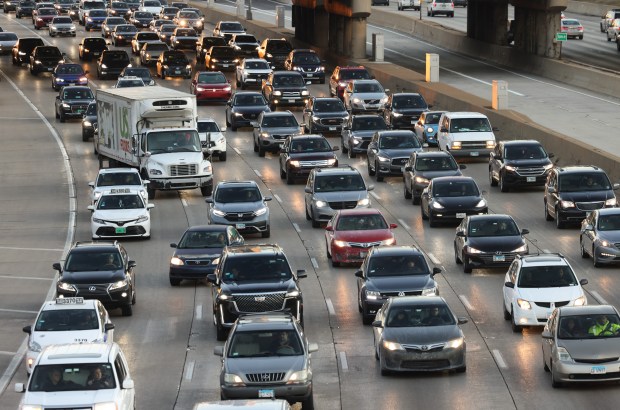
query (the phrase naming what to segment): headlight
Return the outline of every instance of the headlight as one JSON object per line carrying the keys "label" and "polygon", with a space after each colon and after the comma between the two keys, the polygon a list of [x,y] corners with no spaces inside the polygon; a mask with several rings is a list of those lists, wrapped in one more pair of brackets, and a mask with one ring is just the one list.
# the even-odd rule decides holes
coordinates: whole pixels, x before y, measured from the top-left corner
{"label": "headlight", "polygon": [[71,108],[69,104],[65,103],[63,103],[62,106],[62,108],[66,109],[70,109]]}
{"label": "headlight", "polygon": [[376,300],[380,298],[380,292],[376,291],[370,291],[366,290],[366,299],[369,300]]}
{"label": "headlight", "polygon": [[302,96],[309,96],[310,94],[308,90],[302,90],[301,93]]}
{"label": "headlight", "polygon": [[267,58],[271,58],[274,56],[272,54],[268,53],[266,55]]}
{"label": "headlight", "polygon": [[394,244],[395,242],[395,238],[391,238],[386,240],[381,241],[381,245],[384,245],[389,246]]}
{"label": "headlight", "polygon": [[486,141],[486,148],[489,149],[493,149],[495,147],[496,143],[494,140],[490,140]]}
{"label": "headlight", "polygon": [[391,351],[401,350],[405,350],[404,349],[399,343],[387,341],[383,341],[382,343],[384,348]]}
{"label": "headlight", "polygon": [[327,202],[320,200],[316,200],[315,203],[316,206],[320,208],[326,207],[327,206]]}
{"label": "headlight", "polygon": [[298,297],[300,293],[298,290],[294,290],[286,293],[285,297]]}
{"label": "headlight", "polygon": [[254,212],[254,214],[255,216],[259,216],[264,215],[267,211],[267,207],[264,207]]}
{"label": "headlight", "polygon": [[79,80],[81,82],[86,82],[88,81],[87,77],[80,77]]}
{"label": "headlight", "polygon": [[26,53],[22,51],[19,51],[18,54],[22,56],[26,55]]}
{"label": "headlight", "polygon": [[149,216],[147,215],[142,215],[144,216],[140,216],[136,221],[136,223],[138,223],[145,222],[149,220]]}
{"label": "headlight", "polygon": [[98,218],[92,218],[92,222],[99,224],[105,225],[107,223],[103,220]]}
{"label": "headlight", "polygon": [[261,138],[269,138],[270,136],[271,135],[267,132],[261,132],[260,135]]}
{"label": "headlight", "polygon": [[187,70],[191,70],[191,64],[187,64],[186,67]]}
{"label": "headlight", "polygon": [[58,78],[57,77],[56,82],[64,82],[64,79],[60,78]]}
{"label": "headlight", "polygon": [[527,245],[525,244],[515,249],[514,252],[520,253],[521,252],[526,252],[527,250]]}
{"label": "headlight", "polygon": [[600,240],[600,245],[604,247],[608,247],[610,246],[610,242],[606,240]]}
{"label": "headlight", "polygon": [[25,404],[20,407],[21,410],[43,410],[43,407],[39,405],[31,405]]}
{"label": "headlight", "polygon": [[102,403],[96,403],[93,408],[93,410],[115,410],[118,408],[115,402],[104,402]]}
{"label": "headlight", "polygon": [[107,68],[106,64],[101,64],[101,68],[103,69],[107,69]]}
{"label": "headlight", "polygon": [[35,60],[34,63],[37,64],[41,64],[41,61],[39,60]]}
{"label": "headlight", "polygon": [[570,355],[567,350],[563,347],[562,348],[561,346],[557,348],[558,357],[560,361],[572,361],[572,359]]}
{"label": "headlight", "polygon": [[33,351],[34,352],[41,352],[42,348],[36,341],[30,341],[28,345],[29,350]]}
{"label": "headlight", "polygon": [[563,208],[571,208],[575,207],[575,205],[573,201],[567,201],[563,200],[561,201],[560,201],[562,209]]}
{"label": "headlight", "polygon": [[213,209],[212,211],[214,215],[221,217],[223,217],[227,214],[226,213],[222,211],[217,209]]}
{"label": "headlight", "polygon": [[292,68],[294,69],[292,70],[297,71],[302,71],[302,68],[297,66],[296,66]]}
{"label": "headlight", "polygon": [[123,279],[125,280],[118,281],[110,285],[108,290],[114,290],[122,288],[128,286],[128,281],[127,279]]}
{"label": "headlight", "polygon": [[613,198],[611,198],[605,201],[605,206],[609,206],[613,207],[616,206],[617,201],[615,197]]}
{"label": "headlight", "polygon": [[403,114],[401,113],[394,112],[393,111],[392,116],[396,118],[403,116]]}
{"label": "headlight", "polygon": [[302,371],[297,371],[292,373],[289,379],[289,383],[303,383],[307,381],[310,374],[307,370],[300,370]]}
{"label": "headlight", "polygon": [[320,119],[320,117],[316,116],[312,116],[312,120],[316,122],[318,122]]}
{"label": "headlight", "polygon": [[437,288],[435,287],[431,287],[433,288],[427,288],[422,290],[422,296],[433,296],[437,294]]}
{"label": "headlight", "polygon": [[93,20],[90,18],[87,19],[88,22],[92,22]]}
{"label": "headlight", "polygon": [[476,205],[475,207],[477,208],[481,208],[486,206],[487,204],[485,200],[483,199],[481,199]]}
{"label": "headlight", "polygon": [[366,206],[370,205],[370,200],[369,198],[366,198],[358,200],[357,205],[360,206]]}
{"label": "headlight", "polygon": [[453,141],[451,145],[451,149],[461,149],[462,145],[461,141]]}
{"label": "headlight", "polygon": [[168,69],[169,68],[168,65],[164,65],[166,64],[162,65],[163,70],[164,69]]}
{"label": "headlight", "polygon": [[587,301],[585,296],[581,296],[574,301],[574,306],[582,306],[586,305]]}
{"label": "headlight", "polygon": [[523,299],[519,298],[517,299],[517,303],[521,309],[528,310],[532,309],[531,308],[531,304],[527,301]]}
{"label": "headlight", "polygon": [[235,113],[233,114],[237,117],[242,117],[243,115],[243,113]]}
{"label": "headlight", "polygon": [[291,167],[298,168],[300,167],[300,162],[297,160],[292,160],[288,162]]}
{"label": "headlight", "polygon": [[446,343],[446,348],[458,348],[463,345],[464,340],[461,336],[461,338],[453,339]]}
{"label": "headlight", "polygon": [[358,98],[353,98],[353,103],[359,104],[362,100]]}
{"label": "headlight", "polygon": [[468,254],[469,253],[474,254],[478,254],[482,253],[482,251],[472,247],[467,247]]}
{"label": "headlight", "polygon": [[383,156],[379,155],[378,154],[377,159],[381,162],[389,162],[391,158]]}
{"label": "headlight", "polygon": [[438,209],[444,209],[444,206],[439,203],[440,202],[434,201],[433,201],[431,206],[433,207],[431,208]]}
{"label": "headlight", "polygon": [[345,87],[347,84],[347,82],[340,82],[339,81],[338,86],[343,87]]}
{"label": "headlight", "polygon": [[212,172],[212,166],[209,162],[205,167],[204,165],[203,172],[207,174],[211,174]]}
{"label": "headlight", "polygon": [[383,104],[387,103],[388,99],[388,96],[383,96],[385,97],[381,98],[380,103],[384,103]]}
{"label": "headlight", "polygon": [[161,175],[163,174],[162,171],[161,171],[157,169],[150,169],[149,172],[150,175]]}
{"label": "headlight", "polygon": [[346,247],[348,246],[348,242],[339,240],[335,240],[333,243],[334,246],[339,247]]}
{"label": "headlight", "polygon": [[76,291],[76,289],[74,285],[60,281],[57,282],[57,287],[62,290],[74,292]]}
{"label": "headlight", "polygon": [[427,133],[433,133],[434,131],[434,129],[430,127],[429,126],[426,130]]}
{"label": "headlight", "polygon": [[235,374],[225,373],[224,380],[225,383],[228,384],[240,385],[244,385],[243,381],[240,376],[239,376]]}
{"label": "headlight", "polygon": [[505,166],[505,170],[506,170],[510,172],[514,172],[516,171],[516,167],[508,165]]}
{"label": "headlight", "polygon": [[418,176],[415,177],[415,182],[419,184],[429,184],[429,179]]}
{"label": "headlight", "polygon": [[[231,86],[226,86],[222,89],[225,91],[231,91]],[[191,65],[188,65],[189,69],[191,69]]]}
{"label": "headlight", "polygon": [[282,92],[280,91],[273,91],[273,95],[276,96],[281,96],[282,94]]}
{"label": "headlight", "polygon": [[543,168],[546,170],[550,170],[549,169],[553,168],[553,164],[547,164],[546,166],[545,164]]}
{"label": "headlight", "polygon": [[[87,127],[92,127],[92,123],[90,121],[86,120],[83,123],[84,126]],[[96,192],[94,195],[95,199],[99,198],[101,195],[101,193],[100,192]]]}
{"label": "headlight", "polygon": [[177,257],[172,257],[170,261],[170,264],[176,266],[180,266],[184,265],[184,261],[181,259]]}

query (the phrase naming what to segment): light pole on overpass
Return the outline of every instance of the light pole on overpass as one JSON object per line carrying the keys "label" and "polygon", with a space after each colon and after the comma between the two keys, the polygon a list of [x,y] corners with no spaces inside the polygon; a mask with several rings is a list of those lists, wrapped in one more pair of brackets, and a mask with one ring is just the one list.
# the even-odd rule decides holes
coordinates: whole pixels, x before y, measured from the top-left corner
{"label": "light pole on overpass", "polygon": [[246,20],[252,20],[252,0],[248,0],[248,8],[246,14]]}

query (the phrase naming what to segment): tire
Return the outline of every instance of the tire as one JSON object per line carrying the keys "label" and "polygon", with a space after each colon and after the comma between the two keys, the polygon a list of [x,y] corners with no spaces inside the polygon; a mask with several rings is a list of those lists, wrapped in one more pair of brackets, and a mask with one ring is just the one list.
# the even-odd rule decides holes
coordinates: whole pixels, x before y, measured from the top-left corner
{"label": "tire", "polygon": [[610,42],[611,42],[611,39],[608,35],[607,37],[607,41]]}
{"label": "tire", "polygon": [[227,153],[225,152],[221,152],[218,157],[219,161],[222,161],[223,162],[227,160]]}
{"label": "tire", "polygon": [[156,190],[151,188],[148,188],[147,186],[147,195],[148,199],[154,199],[156,194]]}
{"label": "tire", "polygon": [[509,192],[509,188],[505,183],[504,177],[500,172],[499,183],[500,191],[506,193],[504,192]]}
{"label": "tire", "polygon": [[585,251],[585,249],[583,245],[583,243],[580,239],[580,251],[581,257],[585,259],[589,258],[589,254]]}
{"label": "tire", "polygon": [[314,404],[313,397],[313,393],[311,393],[309,397],[305,400],[301,402],[301,406],[302,410],[314,410]]}
{"label": "tire", "polygon": [[491,186],[496,186],[498,185],[497,181],[493,178],[492,173],[492,171],[489,167],[489,181]]}
{"label": "tire", "polygon": [[64,115],[63,112],[60,112],[59,115],[59,121],[62,123],[64,123],[66,120]]}
{"label": "tire", "polygon": [[407,188],[406,184],[404,182],[403,185],[403,194],[405,199],[410,199],[412,198],[412,194]]}
{"label": "tire", "polygon": [[169,279],[171,287],[172,286],[178,286],[180,285],[181,281],[180,279],[170,277]]}
{"label": "tire", "polygon": [[87,134],[83,131],[82,134],[82,140],[83,142],[87,142],[89,138]]}
{"label": "tire", "polygon": [[216,336],[217,341],[225,341],[227,338],[227,332],[226,328],[224,328],[219,321],[216,314],[214,314],[215,316]]}
{"label": "tire", "polygon": [[312,220],[312,218],[308,212],[306,205],[305,208],[305,212],[306,220]]}
{"label": "tire", "polygon": [[258,153],[259,157],[265,157],[265,150],[262,146],[258,145]]}
{"label": "tire", "polygon": [[465,256],[463,254],[461,258],[463,262],[463,269],[464,273],[469,274],[471,274],[473,270],[473,268],[471,264],[469,263],[469,259]]}
{"label": "tire", "polygon": [[505,306],[505,303],[502,301],[503,314],[504,320],[511,320],[511,315],[508,311]]}
{"label": "tire", "polygon": [[437,227],[438,225],[438,223],[436,217],[434,217],[432,212],[429,212],[427,216],[428,216],[429,224],[430,227]]}
{"label": "tire", "polygon": [[356,157],[357,154],[350,148],[348,148],[348,157],[351,159],[357,158]]}
{"label": "tire", "polygon": [[122,316],[132,316],[133,312],[133,308],[131,304],[127,305],[125,305],[121,307],[122,312]]}
{"label": "tire", "polygon": [[620,51],[620,42],[617,38],[616,41],[617,50]]}
{"label": "tire", "polygon": [[390,375],[390,371],[389,370],[385,368],[383,363],[384,361],[382,357],[384,356],[380,355],[379,356],[379,364],[381,376],[386,376]]}
{"label": "tire", "polygon": [[268,226],[266,231],[261,232],[261,237],[264,238],[269,238],[270,236],[270,226]]}
{"label": "tire", "polygon": [[599,261],[599,259],[597,255],[596,254],[594,247],[593,246],[592,253],[593,265],[595,268],[599,268],[603,266],[602,265]]}
{"label": "tire", "polygon": [[335,261],[332,257],[331,263],[332,267],[340,267],[340,262]]}
{"label": "tire", "polygon": [[462,366],[455,369],[456,373],[465,373],[467,369],[467,366],[465,365]]}
{"label": "tire", "polygon": [[341,138],[342,153],[345,154],[347,154],[349,150],[347,146],[345,144],[344,140]]}
{"label": "tire", "polygon": [[521,327],[523,326],[518,326],[515,322],[513,310],[511,310],[511,328],[514,333],[521,333],[523,328]]}
{"label": "tire", "polygon": [[456,248],[456,244],[454,244],[454,251],[455,263],[458,264],[462,264],[462,261],[458,254],[458,252]]}
{"label": "tire", "polygon": [[236,132],[238,128],[234,123],[230,125],[231,130],[235,132]]}
{"label": "tire", "polygon": [[377,181],[378,182],[383,182],[384,180],[384,176],[380,175],[379,171],[379,167],[377,163],[375,163],[375,173]]}
{"label": "tire", "polygon": [[371,325],[374,320],[374,318],[373,317],[366,314],[366,310],[367,310],[363,305],[362,308],[362,321],[363,325]]}
{"label": "tire", "polygon": [[372,170],[370,164],[369,160],[368,162],[367,160],[367,164],[368,172],[369,176],[375,176],[376,172],[376,170]]}
{"label": "tire", "polygon": [[549,213],[547,208],[547,204],[548,203],[544,202],[544,210],[545,220],[548,221],[552,221],[553,219]]}
{"label": "tire", "polygon": [[325,246],[327,258],[330,259],[332,258],[332,254],[330,253],[329,248],[327,241],[326,240]]}
{"label": "tire", "polygon": [[554,372],[553,367],[553,363],[551,362],[550,370],[551,376],[551,383],[553,388],[561,388],[563,385],[563,383],[556,381]]}
{"label": "tire", "polygon": [[287,185],[293,185],[295,181],[294,177],[290,169],[287,169],[286,172],[286,181]]}
{"label": "tire", "polygon": [[582,35],[580,35],[579,38],[579,40],[583,40],[584,36]]}
{"label": "tire", "polygon": [[556,207],[555,222],[555,224],[557,229],[562,229],[565,227],[565,223],[561,221],[561,219],[558,211]]}
{"label": "tire", "polygon": [[203,197],[207,197],[212,195],[212,187],[204,186],[199,188]]}
{"label": "tire", "polygon": [[[412,193],[412,204],[415,205],[419,205],[421,202],[421,197],[419,196],[417,196]],[[412,191],[413,193],[413,190]]]}
{"label": "tire", "polygon": [[315,228],[320,228],[320,221],[316,220],[314,216],[314,212],[312,211],[311,210],[311,215],[312,227]]}
{"label": "tire", "polygon": [[546,363],[544,359],[544,353],[543,356],[543,368],[545,372],[550,372],[550,368],[549,367]]}
{"label": "tire", "polygon": [[426,214],[424,210],[424,208],[425,207],[421,206],[420,205],[421,215],[422,220],[428,220],[428,216]]}

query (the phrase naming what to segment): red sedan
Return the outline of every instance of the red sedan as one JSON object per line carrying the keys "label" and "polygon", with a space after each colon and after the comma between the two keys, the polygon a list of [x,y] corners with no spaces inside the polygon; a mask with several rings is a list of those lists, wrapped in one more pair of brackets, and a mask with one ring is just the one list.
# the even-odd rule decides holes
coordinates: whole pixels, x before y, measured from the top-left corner
{"label": "red sedan", "polygon": [[213,72],[201,71],[195,73],[195,74],[190,85],[190,92],[196,96],[197,102],[206,101],[228,101],[232,95],[231,86],[225,76],[222,72]]}
{"label": "red sedan", "polygon": [[336,213],[326,226],[325,233],[327,256],[332,259],[332,266],[338,266],[342,263],[361,263],[367,255],[369,249],[374,246],[385,245],[393,245],[397,243],[391,230],[398,226],[394,224],[388,224],[380,211],[371,208],[343,210]]}
{"label": "red sedan", "polygon": [[55,8],[41,8],[36,11],[36,15],[33,17],[34,25],[34,29],[38,30],[45,27],[48,27],[54,17],[58,15]]}

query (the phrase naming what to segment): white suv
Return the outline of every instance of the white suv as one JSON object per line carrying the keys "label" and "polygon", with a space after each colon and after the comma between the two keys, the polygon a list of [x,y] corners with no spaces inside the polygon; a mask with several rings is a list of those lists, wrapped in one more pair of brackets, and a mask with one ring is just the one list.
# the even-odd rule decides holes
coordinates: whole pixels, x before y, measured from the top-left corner
{"label": "white suv", "polygon": [[15,392],[25,393],[20,405],[19,409],[72,408],[135,410],[135,395],[134,382],[130,375],[127,362],[118,344],[92,343],[76,344],[50,345],[43,350],[36,361],[30,378],[27,384],[15,383]]}
{"label": "white suv", "polygon": [[399,0],[398,3],[398,10],[404,10],[410,8],[414,10],[419,11],[421,7],[421,3],[420,0]]}
{"label": "white suv", "polygon": [[496,144],[496,139],[493,131],[497,131],[497,128],[492,128],[489,119],[483,114],[475,112],[444,112],[439,121],[437,136],[439,150],[448,151],[455,157],[461,156],[472,157],[488,157]]}
{"label": "white suv", "polygon": [[587,279],[578,279],[568,261],[560,254],[541,254],[537,255],[517,256],[507,271],[503,288],[503,306],[504,318],[511,321],[513,332],[520,332],[523,326],[544,326],[556,307],[567,306],[582,306],[587,304],[587,299],[582,287],[588,283]]}
{"label": "white suv", "polygon": [[430,0],[427,4],[427,15],[432,17],[436,15],[442,14],[448,17],[454,17],[454,4],[452,0]]}
{"label": "white suv", "polygon": [[226,161],[227,155],[227,148],[226,139],[224,133],[226,128],[221,129],[213,118],[199,118],[197,121],[197,128],[203,152],[217,155],[220,161]]}
{"label": "white suv", "polygon": [[148,200],[146,186],[150,182],[147,180],[142,180],[138,170],[134,168],[103,168],[99,170],[96,180],[88,183],[92,190],[91,195],[91,204],[94,205],[101,196],[104,190],[109,190],[112,188],[133,188],[138,189],[141,196],[145,201]]}

